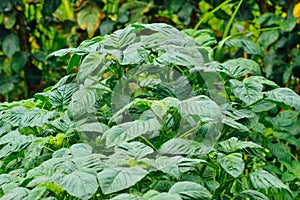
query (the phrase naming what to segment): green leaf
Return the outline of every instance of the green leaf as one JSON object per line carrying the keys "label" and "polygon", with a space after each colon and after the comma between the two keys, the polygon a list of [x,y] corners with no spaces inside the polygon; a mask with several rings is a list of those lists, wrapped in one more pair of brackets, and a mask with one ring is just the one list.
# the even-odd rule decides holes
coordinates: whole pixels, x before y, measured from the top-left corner
{"label": "green leaf", "polygon": [[161,171],[170,175],[176,178],[179,178],[180,174],[184,172],[187,170],[192,169],[196,164],[200,163],[204,163],[207,161],[199,159],[194,159],[188,158],[181,156],[174,156],[170,157],[162,156],[153,161],[149,161],[149,164]]}
{"label": "green leaf", "polygon": [[28,60],[28,55],[24,52],[20,51],[22,52],[17,52],[14,54],[13,55],[13,59],[11,65],[12,69],[17,73],[18,73],[22,70],[23,70]]}
{"label": "green leaf", "polygon": [[63,110],[67,108],[71,101],[72,97],[72,96],[78,88],[78,85],[74,83],[68,83],[70,84],[65,84],[56,88],[52,89],[50,93],[49,91],[49,100],[51,104],[55,107],[60,110]]}
{"label": "green leaf", "polygon": [[55,184],[56,184],[65,190],[70,194],[78,198],[85,199],[90,199],[96,192],[99,186],[97,181],[96,176],[93,175],[88,173],[79,171],[75,171],[70,174],[66,175],[61,174],[57,175],[52,178]]}
{"label": "green leaf", "polygon": [[258,79],[253,76],[251,77],[247,78],[242,82],[238,81],[239,80],[232,79],[228,82],[230,82],[232,91],[236,97],[242,100],[245,104],[245,106],[248,106],[258,101],[263,98],[263,92],[262,94],[263,87],[262,83],[256,80]]}
{"label": "green leaf", "polygon": [[173,185],[169,191],[169,193],[174,194],[178,194],[180,195],[182,199],[192,200],[192,199],[196,200],[201,199],[211,199],[212,197],[211,193],[204,187],[201,185],[197,183],[186,181],[182,181],[184,182],[178,182]]}
{"label": "green leaf", "polygon": [[102,35],[104,35],[112,32],[116,23],[117,22],[110,20],[109,18],[101,22],[100,26],[99,30],[100,29],[101,36]]}
{"label": "green leaf", "polygon": [[72,99],[69,105],[69,109],[71,112],[73,116],[73,117],[78,118],[83,115],[88,113],[94,106],[96,102],[96,96],[97,90],[84,86],[81,85],[81,88],[75,92],[72,96]]}
{"label": "green leaf", "polygon": [[43,9],[42,7],[42,12],[43,16],[51,16],[60,5],[61,4],[61,0],[44,0]]}
{"label": "green leaf", "polygon": [[258,200],[269,200],[269,198],[262,193],[258,191],[252,190],[245,190],[238,194],[239,198],[240,197],[248,198]]}
{"label": "green leaf", "polygon": [[81,56],[77,54],[73,54],[70,59],[68,65],[67,69],[67,73],[70,73],[74,67],[78,66],[80,62],[81,58]]}
{"label": "green leaf", "polygon": [[288,88],[277,88],[273,90],[270,90],[272,91],[266,93],[267,98],[265,99],[281,103],[282,103],[291,107],[293,107],[298,111],[300,111],[300,96],[298,95],[292,90]]}
{"label": "green leaf", "polygon": [[[109,50],[114,51],[123,50],[127,47],[135,42],[136,42],[136,35],[133,31],[135,30],[130,26],[129,26],[124,29],[115,31],[114,33],[109,36],[106,36],[102,42],[100,43],[104,45],[105,50]],[[118,58],[119,56],[112,52],[112,54]]]}
{"label": "green leaf", "polygon": [[106,140],[106,145],[107,147],[111,147],[122,143],[123,142],[133,139],[140,136],[140,135],[147,134],[150,132],[156,132],[160,130],[161,126],[161,125],[157,119],[153,118],[152,119],[144,120],[136,120],[132,122],[127,122],[120,125],[115,126],[109,129],[105,132],[103,136]]}
{"label": "green leaf", "polygon": [[147,155],[152,153],[155,151],[150,147],[148,146],[143,143],[139,142],[131,142],[129,143],[125,142],[120,145],[119,145],[115,151],[116,152],[120,152],[128,154],[129,156],[134,158],[138,160],[139,159],[141,159]]}
{"label": "green leaf", "polygon": [[258,170],[256,171],[249,174],[249,175],[251,182],[255,189],[266,189],[272,187],[280,189],[285,189],[289,191],[291,190],[281,181],[281,180],[264,170]]}
{"label": "green leaf", "polygon": [[234,38],[227,41],[226,40],[226,45],[230,47],[237,46],[243,48],[244,51],[249,54],[263,55],[263,53],[260,47],[255,43],[249,39],[247,38]]}
{"label": "green leaf", "polygon": [[12,34],[10,34],[6,36],[2,44],[2,50],[5,55],[9,57],[11,56],[20,49],[19,43],[19,39],[16,35]]}
{"label": "green leaf", "polygon": [[62,57],[66,55],[75,51],[77,49],[73,48],[67,48],[65,49],[61,49],[53,52],[46,57],[46,59],[48,59],[54,56],[57,57]]}
{"label": "green leaf", "polygon": [[298,120],[299,112],[295,111],[287,110],[289,111],[280,112],[279,114],[272,118],[267,116],[265,119],[270,122],[273,126],[275,130],[282,131],[291,131],[297,122]]}
{"label": "green leaf", "polygon": [[90,145],[82,143],[76,143],[78,144],[73,144],[70,148],[71,152],[73,156],[74,157],[87,156],[92,154],[92,147]]}
{"label": "green leaf", "polygon": [[40,127],[44,125],[49,122],[49,120],[54,118],[58,114],[54,111],[49,111],[41,109],[37,109],[35,108],[22,115],[20,120],[19,129],[21,129],[27,127]]}
{"label": "green leaf", "polygon": [[270,30],[272,31],[268,31],[262,32],[260,36],[259,37],[258,41],[265,50],[267,48],[276,41],[278,40],[279,36],[279,31],[275,30]]}
{"label": "green leaf", "polygon": [[242,156],[242,154],[238,153],[232,153],[228,155],[226,155],[222,153],[218,153],[217,160],[224,170],[231,175],[236,178],[237,177],[241,174],[242,174],[244,169],[244,164],[245,166]]}
{"label": "green leaf", "polygon": [[224,118],[222,121],[222,123],[223,123],[229,126],[242,132],[250,132],[250,130],[244,125],[240,123],[233,120],[233,119],[226,117],[228,118]]}
{"label": "green leaf", "polygon": [[268,111],[276,107],[276,104],[265,100],[261,100],[263,101],[260,101],[253,105],[252,110],[257,113],[260,112]]}
{"label": "green leaf", "polygon": [[100,72],[100,71],[105,69],[105,62],[104,64],[105,59],[104,55],[96,53],[90,53],[84,58],[82,62],[76,78],[80,83],[83,83],[88,77],[89,76],[97,76]]}
{"label": "green leaf", "polygon": [[165,47],[168,50],[159,57],[155,59],[155,63],[165,66],[165,65],[174,64],[181,66],[185,66],[189,68],[197,67],[198,68],[204,67],[204,59],[201,53],[194,47],[184,47],[169,45]]}
{"label": "green leaf", "polygon": [[159,150],[159,153],[162,154],[181,155],[179,154],[192,155],[196,155],[198,150],[202,147],[202,144],[196,141],[189,140],[180,138],[174,138],[162,144]]}
{"label": "green leaf", "polygon": [[102,12],[100,8],[96,5],[98,4],[90,3],[82,8],[78,13],[77,11],[77,22],[81,29],[86,30],[90,38],[91,37],[95,34],[95,33],[99,26],[101,20],[101,16]]}
{"label": "green leaf", "polygon": [[179,195],[175,194],[172,194],[163,192],[164,193],[160,193],[154,196],[149,198],[148,200],[171,200],[169,199],[176,200],[182,200],[182,199]]}
{"label": "green leaf", "polygon": [[110,199],[111,200],[144,200],[143,198],[135,196],[136,195],[131,194],[127,194],[123,193],[123,194],[118,195]]}
{"label": "green leaf", "polygon": [[238,78],[247,74],[260,75],[261,75],[261,70],[258,64],[255,62],[249,59],[242,58],[239,58],[235,59],[231,59],[219,65],[219,71],[224,73],[231,77],[236,78]]}
{"label": "green leaf", "polygon": [[134,185],[149,173],[145,170],[137,166],[133,167],[128,168],[128,167],[124,168],[118,167],[120,168],[114,168],[106,169],[101,172],[97,175],[101,190],[104,194],[109,194],[120,191],[133,185]]}
{"label": "green leaf", "polygon": [[28,189],[20,187],[16,187],[18,188],[15,188],[11,190],[0,198],[0,200],[23,200],[27,195],[29,191]]}
{"label": "green leaf", "polygon": [[262,148],[261,146],[255,143],[248,141],[239,141],[238,138],[234,137],[233,137],[229,139],[221,142],[217,145],[219,145],[218,149],[225,152],[225,153],[229,153],[233,152],[237,150],[241,150],[247,148]]}
{"label": "green leaf", "polygon": [[28,192],[28,195],[22,200],[40,200],[44,194],[47,190],[47,187],[43,186],[41,187],[36,187]]}
{"label": "green leaf", "polygon": [[17,20],[16,15],[17,12],[13,11],[11,12],[6,12],[2,13],[4,14],[4,27],[7,29],[12,29],[15,24]]}

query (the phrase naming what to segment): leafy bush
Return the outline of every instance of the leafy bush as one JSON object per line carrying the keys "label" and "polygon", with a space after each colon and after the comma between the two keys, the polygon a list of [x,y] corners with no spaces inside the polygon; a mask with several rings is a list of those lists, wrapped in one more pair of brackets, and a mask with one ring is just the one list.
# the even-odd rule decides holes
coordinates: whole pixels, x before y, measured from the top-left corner
{"label": "leafy bush", "polygon": [[[295,4],[294,0],[269,1],[265,0],[238,1],[228,0],[224,1],[208,0],[166,0],[162,1],[138,0],[125,1],[117,0],[112,1],[90,0],[2,0],[0,7],[0,102],[30,98],[35,93],[41,91],[47,86],[55,84],[65,74],[66,59],[45,60],[46,55],[61,48],[76,47],[85,39],[100,35],[104,35],[133,23],[149,23],[164,22],[181,29],[194,28],[210,29],[214,31],[218,41],[223,41],[218,44],[224,48],[219,48],[220,52],[216,54],[217,60],[222,61],[229,59],[242,57],[246,58],[250,56],[262,66],[262,71],[268,79],[275,81],[278,85],[291,88],[299,94],[300,88],[299,75],[299,23],[297,19],[299,15],[299,4]],[[248,38],[243,40],[236,40],[241,37]],[[250,47],[251,41],[255,42]],[[259,54],[253,55],[253,51]],[[254,44],[259,44],[261,48]]]}
{"label": "leafy bush", "polygon": [[159,24],[133,24],[110,35],[100,36],[85,41],[76,48],[62,49],[51,54],[47,57],[71,55],[68,67],[68,72],[80,64],[78,72],[64,77],[52,87],[47,88],[44,92],[35,94],[34,98],[0,105],[1,124],[0,133],[0,199],[134,199],[241,199],[245,198],[262,199],[298,199],[300,181],[299,172],[299,125],[300,97],[291,89],[281,88],[275,83],[262,76],[260,67],[256,62],[243,58],[232,59],[222,63],[214,61],[214,50],[210,47],[217,42],[210,30],[197,30],[192,38],[193,29],[180,31],[170,25]]}

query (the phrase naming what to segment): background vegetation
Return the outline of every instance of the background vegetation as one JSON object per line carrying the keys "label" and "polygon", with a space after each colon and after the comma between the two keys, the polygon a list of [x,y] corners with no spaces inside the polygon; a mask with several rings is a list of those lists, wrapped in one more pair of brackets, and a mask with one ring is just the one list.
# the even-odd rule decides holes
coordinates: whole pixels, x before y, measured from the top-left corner
{"label": "background vegetation", "polygon": [[[0,34],[1,53],[0,58],[0,92],[1,96],[0,113],[0,200],[37,199],[53,200],[78,199],[139,199],[143,200],[196,199],[299,199],[300,189],[300,164],[299,159],[300,137],[300,105],[299,86],[300,56],[299,52],[300,2],[289,0],[271,1],[216,0],[186,1],[182,0],[154,1],[43,0],[2,0],[0,6],[1,17]],[[214,79],[214,74],[220,74],[219,79]],[[211,88],[220,90],[213,94]]]}
{"label": "background vegetation", "polygon": [[[46,55],[61,48],[78,46],[83,40],[98,35],[104,35],[118,29],[135,22],[143,23],[164,22],[181,29],[186,28],[209,29],[214,31],[217,40],[223,39],[229,35],[233,37],[246,37],[259,45],[262,51],[260,55],[253,57],[261,66],[266,76],[280,85],[292,88],[299,93],[299,26],[296,19],[299,15],[299,8],[294,8],[297,1],[293,0],[282,0],[278,1],[266,0],[256,0],[244,1],[237,13],[231,26],[226,29],[226,25],[230,20],[235,8],[237,1],[204,0],[198,1],[175,0],[169,1],[133,1],[70,0],[2,0],[0,7],[0,44],[1,48],[0,57],[0,96],[1,101],[10,101],[30,97],[37,91],[41,91],[46,87],[55,83],[65,74],[66,64],[65,60],[45,60]],[[231,43],[225,43],[226,49],[222,48],[223,53],[220,59],[225,60],[241,56],[248,57],[247,52],[242,55],[242,43],[239,48],[231,48]]]}

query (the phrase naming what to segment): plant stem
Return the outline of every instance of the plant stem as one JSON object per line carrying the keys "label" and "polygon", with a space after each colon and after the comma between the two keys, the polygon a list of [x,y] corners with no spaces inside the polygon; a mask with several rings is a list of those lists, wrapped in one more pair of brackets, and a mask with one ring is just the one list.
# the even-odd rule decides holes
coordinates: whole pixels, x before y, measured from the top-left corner
{"label": "plant stem", "polygon": [[[221,60],[222,50],[224,45],[226,41],[232,38],[238,36],[243,35],[246,33],[244,32],[238,32],[240,33],[236,33],[229,36],[221,40],[218,45],[216,51],[215,56],[215,60],[220,62]],[[271,28],[266,28],[254,30],[246,32],[247,33],[257,32],[261,32],[273,30],[281,29],[281,27],[269,27]]]}
{"label": "plant stem", "polygon": [[225,1],[214,9],[207,14],[208,15],[203,16],[203,18],[201,18],[201,19],[196,25],[194,28],[193,33],[192,31],[192,36],[194,36],[196,32],[200,25],[213,15],[214,13],[228,4],[231,0],[227,0]]}
{"label": "plant stem", "polygon": [[222,37],[222,41],[223,40],[228,36],[231,26],[233,23],[233,21],[243,1],[244,0],[240,0],[240,1],[234,12],[231,17],[225,29],[224,33]]}
{"label": "plant stem", "polygon": [[146,138],[142,135],[139,136],[148,144],[156,151],[158,151],[158,149]]}

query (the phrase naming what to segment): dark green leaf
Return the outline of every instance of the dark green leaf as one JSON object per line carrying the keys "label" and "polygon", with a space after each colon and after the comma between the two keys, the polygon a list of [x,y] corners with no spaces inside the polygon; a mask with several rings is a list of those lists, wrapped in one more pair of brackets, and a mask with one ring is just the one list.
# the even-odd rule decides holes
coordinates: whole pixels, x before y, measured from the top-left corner
{"label": "dark green leaf", "polygon": [[10,34],[6,36],[2,44],[2,50],[5,55],[9,57],[11,56],[20,49],[19,43],[19,39],[16,35],[12,34]]}

